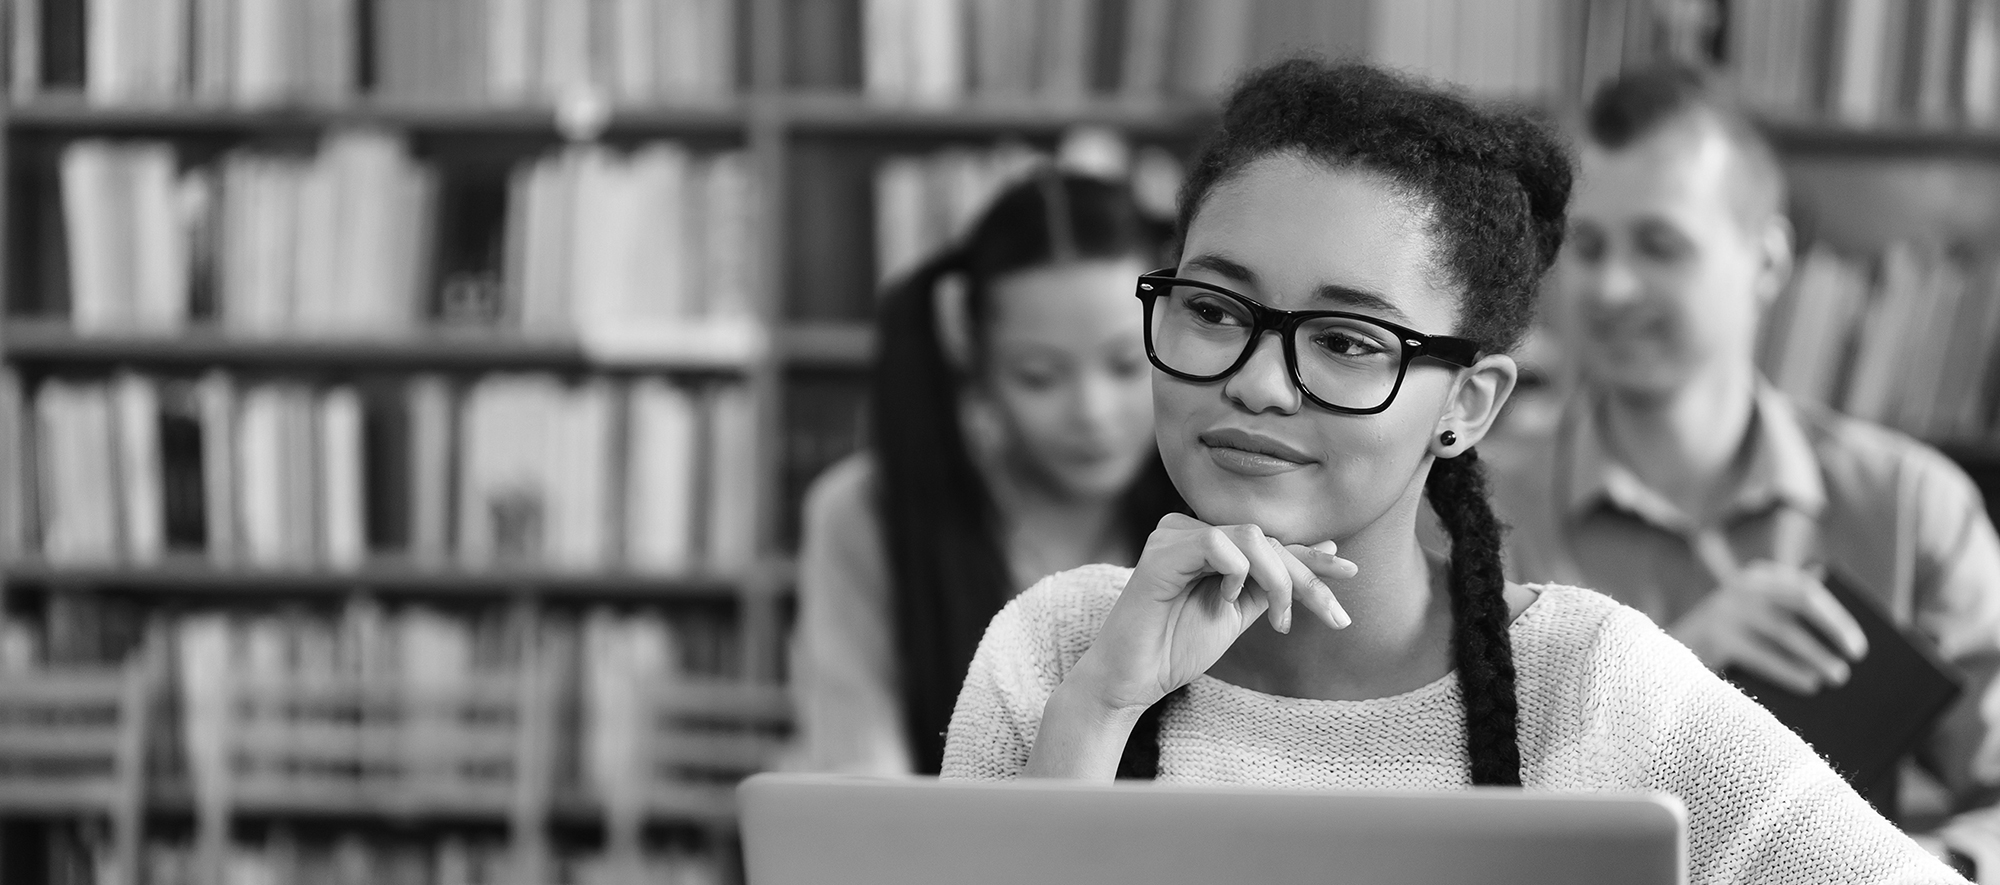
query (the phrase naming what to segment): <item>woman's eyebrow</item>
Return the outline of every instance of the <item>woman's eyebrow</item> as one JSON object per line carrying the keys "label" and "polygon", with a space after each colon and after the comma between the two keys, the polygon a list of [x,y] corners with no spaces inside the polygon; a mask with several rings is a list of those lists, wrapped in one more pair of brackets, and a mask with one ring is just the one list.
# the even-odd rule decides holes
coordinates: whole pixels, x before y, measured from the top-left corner
{"label": "woman's eyebrow", "polygon": [[[1368,311],[1404,322],[1408,321],[1407,315],[1385,296],[1378,293],[1346,285],[1327,283],[1319,286],[1314,293],[1316,298],[1335,302],[1341,307]],[[1187,271],[1203,270],[1225,277],[1233,281],[1255,286],[1258,275],[1242,263],[1222,255],[1205,253],[1184,262]]]}
{"label": "woman's eyebrow", "polygon": [[1408,322],[1408,317],[1394,303],[1382,295],[1362,289],[1336,284],[1321,284],[1314,293],[1317,299],[1333,301],[1345,307],[1362,309],[1386,315],[1398,320]]}
{"label": "woman's eyebrow", "polygon": [[1188,260],[1185,264],[1186,270],[1205,270],[1242,283],[1255,284],[1257,280],[1256,273],[1241,263],[1227,257],[1211,253],[1205,253]]}

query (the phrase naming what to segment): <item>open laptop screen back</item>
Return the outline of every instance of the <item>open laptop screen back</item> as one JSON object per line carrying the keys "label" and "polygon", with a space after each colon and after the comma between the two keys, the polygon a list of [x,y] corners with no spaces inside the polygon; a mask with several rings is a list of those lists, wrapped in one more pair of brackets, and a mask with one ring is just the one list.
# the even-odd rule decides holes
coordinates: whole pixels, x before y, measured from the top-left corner
{"label": "open laptop screen back", "polygon": [[899,885],[903,883],[1140,882],[1149,885],[1209,885],[1216,882],[1398,885],[1408,883],[1479,882],[1483,885],[1601,883],[1679,885],[1685,881],[1685,811],[1673,797],[1530,793],[1512,790],[1474,790],[1434,793],[1364,793],[1033,781],[994,784],[762,774],[740,788],[748,885]]}

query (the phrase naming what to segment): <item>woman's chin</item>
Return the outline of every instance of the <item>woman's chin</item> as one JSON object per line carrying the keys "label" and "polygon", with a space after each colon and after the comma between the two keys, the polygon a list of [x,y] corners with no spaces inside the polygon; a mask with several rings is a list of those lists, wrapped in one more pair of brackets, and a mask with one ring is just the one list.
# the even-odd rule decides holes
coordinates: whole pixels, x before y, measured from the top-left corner
{"label": "woman's chin", "polygon": [[1328,520],[1328,504],[1324,497],[1315,502],[1289,502],[1269,496],[1202,495],[1187,497],[1198,518],[1212,525],[1255,525],[1266,534],[1286,544],[1312,545],[1340,535],[1340,528]]}

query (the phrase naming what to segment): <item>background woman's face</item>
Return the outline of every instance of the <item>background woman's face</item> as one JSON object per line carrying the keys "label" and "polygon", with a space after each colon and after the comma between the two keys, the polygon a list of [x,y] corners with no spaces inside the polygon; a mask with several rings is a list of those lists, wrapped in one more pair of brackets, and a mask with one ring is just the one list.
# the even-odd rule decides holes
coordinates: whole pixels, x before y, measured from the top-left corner
{"label": "background woman's face", "polygon": [[[1391,407],[1373,416],[1335,413],[1306,401],[1290,379],[1279,337],[1267,333],[1238,372],[1214,383],[1189,382],[1155,371],[1153,384],[1158,444],[1173,481],[1200,518],[1212,524],[1254,524],[1288,544],[1345,539],[1411,493],[1454,381],[1449,366],[1426,360],[1414,361]],[[1296,156],[1277,155],[1254,161],[1211,190],[1189,228],[1178,275],[1224,286],[1277,309],[1345,309],[1432,334],[1449,334],[1457,327],[1458,295],[1437,285],[1426,212],[1379,175],[1363,170],[1338,170]]]}
{"label": "background woman's face", "polygon": [[1056,491],[1071,497],[1102,498],[1119,494],[1131,483],[1153,451],[1153,408],[1144,349],[1141,304],[1133,295],[1136,277],[1148,269],[1136,258],[1080,261],[1037,267],[995,279],[988,303],[985,386],[1007,429],[1017,464],[1029,468]]}

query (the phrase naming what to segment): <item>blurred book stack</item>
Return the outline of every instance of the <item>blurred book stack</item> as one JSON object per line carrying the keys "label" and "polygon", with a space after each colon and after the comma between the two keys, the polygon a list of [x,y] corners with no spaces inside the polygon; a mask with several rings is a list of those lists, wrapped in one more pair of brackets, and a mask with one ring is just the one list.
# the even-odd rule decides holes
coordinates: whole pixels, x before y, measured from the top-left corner
{"label": "blurred book stack", "polygon": [[9,0],[11,94],[17,99],[80,88],[90,103],[103,105],[336,106],[366,94],[388,102],[517,105],[573,101],[584,95],[627,106],[723,98],[734,92],[739,81],[739,0],[199,0]]}
{"label": "blurred book stack", "polygon": [[[972,98],[1027,98],[1062,104],[1100,95],[1151,101],[1181,97],[1211,98],[1224,92],[1243,66],[1299,52],[1364,57],[1464,86],[1479,94],[1526,99],[1572,99],[1603,76],[1645,59],[1695,51],[1702,22],[1680,10],[1697,4],[1643,0],[1346,0],[1202,0],[861,0],[858,24],[864,93],[880,101],[940,105]],[[807,82],[835,77],[841,59],[807,57],[798,62]],[[825,27],[842,27],[833,13],[821,9]]]}
{"label": "blurred book stack", "polygon": [[1760,357],[1765,372],[1778,387],[1802,401],[1820,404],[1927,439],[1956,442],[2000,439],[2000,376],[1996,376],[1996,354],[2000,354],[2000,262],[1991,254],[1962,254],[1898,242],[1876,256],[1846,257],[1821,244],[1804,254],[1792,286],[1769,313]]}
{"label": "blurred book stack", "polygon": [[652,574],[741,573],[753,565],[757,527],[754,401],[738,385],[688,387],[657,376],[566,383],[550,375],[494,373],[456,390],[442,375],[320,387],[297,381],[248,381],[217,370],[195,380],[126,372],[107,381],[55,378],[41,384],[24,415],[32,415],[33,507],[13,514],[39,543],[24,546],[54,566],[159,563],[172,553],[204,557],[218,568],[351,571],[380,560],[476,570],[632,571]]}
{"label": "blurred book stack", "polygon": [[[821,31],[856,35],[864,94],[883,102],[944,105],[969,98],[1028,99],[1059,105],[1104,95],[1139,101],[1217,96],[1246,61],[1309,48],[1331,55],[1355,54],[1365,47],[1371,3],[1326,3],[1313,0],[1025,0],[862,0],[855,9],[832,3],[804,12]],[[810,85],[841,80],[844,60],[841,46],[820,41],[793,62],[801,80]]]}
{"label": "blurred book stack", "polygon": [[43,237],[44,313],[65,312],[76,333],[172,334],[209,326],[234,338],[293,337],[395,339],[438,326],[489,328],[534,338],[575,339],[606,354],[648,353],[740,361],[754,357],[764,341],[755,311],[756,193],[741,152],[693,153],[673,141],[652,142],[629,154],[595,146],[572,147],[517,166],[505,190],[497,259],[483,287],[458,277],[438,287],[439,173],[408,155],[401,139],[381,132],[334,130],[310,156],[236,149],[214,163],[182,168],[171,142],[83,139],[62,148],[59,204],[64,237]]}
{"label": "blurred book stack", "polygon": [[2000,4],[1992,0],[1829,0],[1825,2],[1788,2],[1784,0],[1744,0],[1728,4],[1726,55],[1746,102],[1761,112],[1783,119],[1830,120],[1853,125],[1907,124],[1991,126],[2000,122]]}
{"label": "blurred book stack", "polygon": [[[724,881],[715,846],[642,839],[635,827],[658,815],[727,821],[734,781],[768,764],[782,746],[782,702],[774,687],[746,696],[732,683],[742,664],[733,623],[701,608],[638,612],[603,607],[548,614],[410,605],[392,608],[362,598],[337,609],[293,607],[247,611],[205,610],[150,618],[147,640],[167,645],[171,678],[158,686],[160,718],[123,723],[145,748],[144,794],[193,804],[196,828],[192,841],[165,831],[148,839],[139,861],[145,882],[518,882],[538,854],[552,853],[552,881],[611,883]],[[51,882],[119,881],[110,833],[94,827],[62,827],[49,833]],[[299,834],[285,822],[256,830],[262,841],[243,842],[236,821],[277,815],[439,816],[454,825],[420,839],[400,830]],[[553,821],[602,825],[618,835],[600,850],[549,844],[541,829],[522,824]],[[29,664],[0,672],[0,690],[61,673]],[[540,796],[524,820],[521,802]]]}

